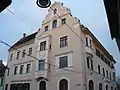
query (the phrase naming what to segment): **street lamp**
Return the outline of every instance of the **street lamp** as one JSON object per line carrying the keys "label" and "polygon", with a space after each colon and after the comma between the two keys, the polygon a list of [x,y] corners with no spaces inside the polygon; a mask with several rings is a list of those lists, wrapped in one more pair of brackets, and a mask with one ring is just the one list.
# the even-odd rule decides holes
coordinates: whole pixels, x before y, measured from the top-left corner
{"label": "street lamp", "polygon": [[38,6],[42,8],[46,8],[50,6],[51,5],[51,1],[49,0],[37,0],[37,2],[36,2]]}
{"label": "street lamp", "polygon": [[11,4],[12,0],[0,0],[0,13]]}

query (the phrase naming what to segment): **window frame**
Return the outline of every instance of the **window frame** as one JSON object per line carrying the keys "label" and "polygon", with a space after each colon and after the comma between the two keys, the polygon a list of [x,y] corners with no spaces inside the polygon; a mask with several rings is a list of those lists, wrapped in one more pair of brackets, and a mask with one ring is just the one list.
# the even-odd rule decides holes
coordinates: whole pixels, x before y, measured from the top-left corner
{"label": "window frame", "polygon": [[69,81],[65,79],[61,79],[59,82],[59,90],[69,90],[68,84],[69,86],[68,82]]}
{"label": "window frame", "polygon": [[14,60],[13,59],[13,54],[14,53],[10,54],[10,61]]}
{"label": "window frame", "polygon": [[66,24],[66,18],[63,18],[61,21],[61,23],[62,25]]}
{"label": "window frame", "polygon": [[100,64],[99,66],[98,64],[98,73],[101,74]]}
{"label": "window frame", "polygon": [[20,74],[23,74],[24,69],[24,65],[21,65],[20,68]]}
{"label": "window frame", "polygon": [[29,49],[29,53],[28,54],[29,56],[32,55],[32,50],[33,50],[31,46]]}
{"label": "window frame", "polygon": [[24,49],[22,53],[22,58],[24,58],[26,54],[26,49]]}
{"label": "window frame", "polygon": [[14,75],[16,75],[17,74],[18,66],[15,66],[14,69]]}
{"label": "window frame", "polygon": [[57,20],[54,20],[52,23],[52,29],[57,28],[57,24],[58,24]]}
{"label": "window frame", "polygon": [[26,71],[26,73],[30,73],[31,65],[32,64],[27,64]]}
{"label": "window frame", "polygon": [[47,32],[49,27],[47,26],[45,26],[45,32]]}
{"label": "window frame", "polygon": [[[41,60],[39,60],[38,63],[38,71],[44,71],[45,69],[45,59]],[[42,67],[41,69],[41,64],[43,64]]]}
{"label": "window frame", "polygon": [[62,48],[68,46],[68,36],[64,36],[60,38],[60,48]]}
{"label": "window frame", "polygon": [[20,51],[18,51],[17,54],[16,59],[19,59],[20,55]]}
{"label": "window frame", "polygon": [[40,51],[42,51],[46,50],[46,41],[42,41],[44,42],[40,42]]}
{"label": "window frame", "polygon": [[[68,62],[68,56],[62,56],[60,57],[59,58],[59,67],[60,69],[65,68],[67,68],[69,63]],[[64,62],[64,64],[62,63]],[[64,60],[65,60],[66,61],[64,61]]]}

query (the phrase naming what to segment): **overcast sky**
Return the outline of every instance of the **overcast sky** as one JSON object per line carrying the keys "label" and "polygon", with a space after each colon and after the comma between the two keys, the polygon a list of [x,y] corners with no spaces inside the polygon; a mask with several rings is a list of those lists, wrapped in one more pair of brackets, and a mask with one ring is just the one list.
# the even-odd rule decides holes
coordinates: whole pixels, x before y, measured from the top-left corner
{"label": "overcast sky", "polygon": [[[41,27],[41,23],[45,16],[47,12],[47,9],[42,9],[36,6],[36,0],[12,0],[12,4],[7,8],[13,12],[13,14],[8,11],[7,9],[0,13],[0,39],[3,40],[11,45],[21,38],[23,33],[30,34],[36,31]],[[119,72],[120,66],[120,53],[118,52],[118,48],[115,41],[111,39],[111,38],[107,21],[107,19],[103,3],[103,0],[52,0],[52,2],[57,1],[63,2],[66,7],[70,8],[73,15],[74,16],[79,18],[82,24],[83,24],[88,27],[91,31],[97,38],[102,44],[113,56],[117,62],[116,67],[117,71],[117,75],[120,75],[120,70]],[[0,44],[0,59],[5,61],[6,63],[8,56],[8,47],[2,44]]]}

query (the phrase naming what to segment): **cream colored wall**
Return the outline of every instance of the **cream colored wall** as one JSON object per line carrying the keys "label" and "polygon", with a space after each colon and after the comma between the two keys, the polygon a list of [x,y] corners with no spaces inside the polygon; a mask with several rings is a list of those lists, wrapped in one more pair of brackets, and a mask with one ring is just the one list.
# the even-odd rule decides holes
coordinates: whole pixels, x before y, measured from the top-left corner
{"label": "cream colored wall", "polygon": [[[22,53],[20,53],[19,59],[16,59],[17,53],[17,51],[15,50],[13,50],[9,52],[9,55],[13,53],[14,57],[13,55],[13,60],[11,61],[8,60],[8,61],[7,65],[8,63],[8,68],[10,68],[9,76],[7,76],[7,72],[6,70],[5,84],[9,84],[8,86],[8,90],[9,90],[10,86],[10,84],[15,83],[23,83],[27,82],[31,84],[34,82],[34,83],[31,88],[31,90],[35,89],[36,85],[35,82],[36,84],[36,80],[34,80],[35,74],[34,75],[36,67],[34,66],[36,66],[35,61],[37,61],[33,58],[27,56],[27,54],[23,59],[22,57]],[[32,48],[32,56],[36,56],[36,47],[34,42],[32,40],[31,42],[33,43],[29,44],[28,44],[18,48],[15,48],[19,51],[24,51],[22,50],[26,49],[26,53],[28,54],[29,48],[33,47]],[[26,65],[29,63],[31,63],[31,68],[30,73],[25,73],[26,71]],[[23,69],[24,73],[23,74],[19,74],[20,70],[20,65],[24,65],[24,71]],[[14,68],[15,66],[19,66],[18,67],[17,75],[14,75]]]}

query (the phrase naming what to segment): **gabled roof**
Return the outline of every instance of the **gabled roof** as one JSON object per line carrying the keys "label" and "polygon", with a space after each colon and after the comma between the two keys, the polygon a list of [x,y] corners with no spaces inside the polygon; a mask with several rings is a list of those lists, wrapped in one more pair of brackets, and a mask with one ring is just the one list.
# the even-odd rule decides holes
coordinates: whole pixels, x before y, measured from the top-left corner
{"label": "gabled roof", "polygon": [[12,48],[22,44],[27,42],[31,40],[34,40],[38,32],[36,32],[34,33],[22,38],[18,41],[12,46],[11,46],[9,50],[12,49]]}

